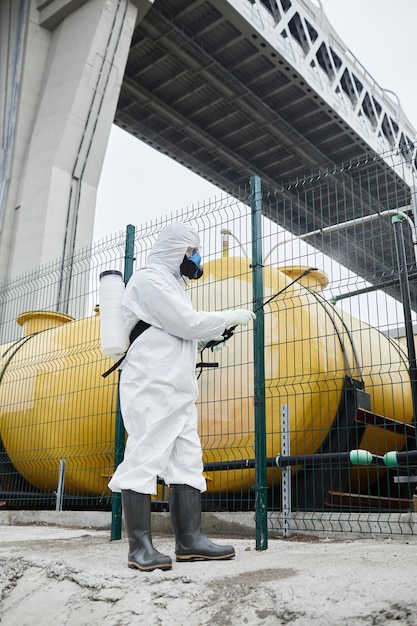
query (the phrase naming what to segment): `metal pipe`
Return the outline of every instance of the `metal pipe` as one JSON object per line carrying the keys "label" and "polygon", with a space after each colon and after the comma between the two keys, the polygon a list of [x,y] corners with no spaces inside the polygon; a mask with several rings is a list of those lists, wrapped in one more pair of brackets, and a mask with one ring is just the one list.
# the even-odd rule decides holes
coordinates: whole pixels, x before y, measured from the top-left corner
{"label": "metal pipe", "polygon": [[[252,469],[256,467],[256,459],[255,458],[251,459],[242,459],[231,461],[223,461],[204,463],[204,471],[223,471],[245,469]],[[270,467],[276,467],[276,457],[268,457],[264,459],[265,466]]]}
{"label": "metal pipe", "polygon": [[[366,287],[353,291],[340,294],[329,299],[329,302],[334,305],[339,301],[344,299],[361,295],[376,291],[380,289],[400,284],[400,278],[394,278],[389,280]],[[411,272],[407,275],[409,280],[413,280],[417,279],[417,272]]]}
{"label": "metal pipe", "polygon": [[402,451],[404,452],[391,451],[385,454],[383,458],[384,462],[387,467],[395,467],[407,465],[416,464],[417,462],[417,449],[412,451]]}
{"label": "metal pipe", "polygon": [[274,250],[278,247],[297,240],[302,240],[315,235],[321,235],[359,224],[362,224],[382,217],[393,216],[395,215],[400,216],[408,223],[411,229],[414,252],[414,254],[417,264],[417,232],[415,224],[411,218],[405,213],[397,209],[390,209],[382,212],[357,218],[323,228],[317,229],[283,241],[273,246],[262,262],[265,263]]}
{"label": "metal pipe", "polygon": [[291,456],[277,455],[276,460],[276,465],[280,468],[284,468],[292,466],[315,467],[323,467],[323,465],[348,463],[354,465],[366,465],[377,464],[383,462],[383,456],[375,455],[366,450],[356,449],[349,452],[341,452],[321,453],[306,455],[295,455]]}
{"label": "metal pipe", "polygon": [[[381,465],[381,463],[389,467],[396,467],[400,465],[412,464],[417,463],[417,450],[397,452],[398,451],[391,451],[386,453],[382,456],[373,454],[367,450],[355,449],[348,452],[319,453],[308,455],[295,455],[279,454],[275,457],[266,457],[264,460],[266,467],[277,467],[281,469],[285,469],[292,466],[315,467],[323,468],[324,466],[344,463],[354,465]],[[214,462],[204,464],[204,471],[219,471],[254,469],[256,464],[256,459],[240,459],[242,460]]]}
{"label": "metal pipe", "polygon": [[222,237],[222,257],[226,259],[229,255],[229,238],[232,234],[230,230],[226,229],[222,229],[221,231]]}
{"label": "metal pipe", "polygon": [[229,238],[232,237],[238,244],[245,258],[247,258],[247,254],[242,244],[236,236],[228,229],[225,228],[220,231],[223,237],[222,242],[222,257],[229,257]]}
{"label": "metal pipe", "polygon": [[[417,432],[417,370],[416,353],[414,340],[412,314],[411,311],[411,301],[408,277],[405,248],[402,227],[403,217],[399,215],[392,218],[397,256],[397,260],[400,283],[401,295],[403,307],[409,366],[409,372],[411,385],[413,412],[414,417],[413,422]],[[417,448],[417,439],[414,443]]]}

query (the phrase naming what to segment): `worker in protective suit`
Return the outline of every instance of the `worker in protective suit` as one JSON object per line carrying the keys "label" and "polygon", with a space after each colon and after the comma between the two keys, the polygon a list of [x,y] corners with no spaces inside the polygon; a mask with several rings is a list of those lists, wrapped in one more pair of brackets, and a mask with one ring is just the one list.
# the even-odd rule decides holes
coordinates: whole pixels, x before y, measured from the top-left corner
{"label": "worker in protective suit", "polygon": [[170,486],[170,507],[172,523],[176,539],[175,550],[177,561],[230,559],[235,556],[234,547],[226,545],[217,545],[209,540],[201,530],[201,493],[207,489],[203,474],[202,451],[197,428],[196,400],[198,392],[195,368],[198,347],[214,338],[220,341],[226,328],[240,324],[247,325],[256,315],[251,311],[242,309],[219,312],[195,311],[184,287],[184,277],[197,278],[202,275],[199,252],[200,239],[197,231],[188,223],[170,223],[159,235],[148,256],[146,264],[135,273],[128,282],[122,302],[123,317],[129,334],[141,320],[151,325],[133,341],[127,353],[120,380],[120,402],[124,424],[128,435],[123,462],[118,466],[109,484],[111,491],[121,492],[125,525],[129,543],[128,566],[139,570],[172,569],[171,558],[158,552],[153,546],[151,532],[151,494],[157,493],[157,476]]}

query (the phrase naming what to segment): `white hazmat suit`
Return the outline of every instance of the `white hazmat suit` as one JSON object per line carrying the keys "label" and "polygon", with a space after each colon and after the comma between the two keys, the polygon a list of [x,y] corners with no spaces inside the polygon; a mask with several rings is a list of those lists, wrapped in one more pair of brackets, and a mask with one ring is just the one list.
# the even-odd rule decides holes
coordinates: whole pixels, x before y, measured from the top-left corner
{"label": "white hazmat suit", "polygon": [[156,494],[157,475],[168,484],[186,484],[202,492],[206,490],[206,482],[202,474],[203,470],[201,444],[197,429],[197,412],[195,403],[198,393],[195,369],[198,340],[221,336],[229,320],[226,313],[195,311],[180,274],[180,266],[186,251],[200,246],[199,234],[191,225],[184,223],[171,223],[160,233],[143,267],[136,272],[129,281],[123,298],[122,307],[126,328],[129,334],[140,319],[152,325],[134,341],[127,353],[120,380],[120,398],[123,420],[128,435],[123,462],[119,465],[109,484],[111,491],[130,490],[144,494]]}

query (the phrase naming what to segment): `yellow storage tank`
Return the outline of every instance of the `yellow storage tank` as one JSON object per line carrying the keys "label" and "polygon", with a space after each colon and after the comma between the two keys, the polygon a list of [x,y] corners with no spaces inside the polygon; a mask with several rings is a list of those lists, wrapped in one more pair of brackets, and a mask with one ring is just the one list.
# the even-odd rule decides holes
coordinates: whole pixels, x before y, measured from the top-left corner
{"label": "yellow storage tank", "polygon": [[[105,379],[100,375],[113,363],[101,355],[98,314],[78,321],[61,314],[48,312],[28,312],[17,318],[24,331],[23,339],[3,347],[0,365],[0,436],[9,459],[24,478],[40,490],[56,491],[60,460],[66,460],[65,494],[96,495],[109,494],[107,483],[113,471],[113,455],[118,372]],[[326,274],[318,271],[311,272],[290,286],[292,281],[303,273],[303,267],[277,268],[264,267],[265,300],[284,289],[280,295],[265,306],[266,404],[267,456],[275,456],[281,448],[281,406],[287,404],[290,420],[292,454],[310,454],[316,452],[325,439],[339,409],[346,377],[362,381],[374,412],[406,422],[412,422],[412,402],[406,355],[399,343],[325,302],[319,292],[327,283]],[[204,370],[200,378],[199,418],[205,463],[254,458],[254,423],[252,327],[237,328],[228,348],[205,356],[220,363],[218,368]],[[207,310],[252,307],[252,272],[249,259],[228,257],[205,264],[205,275],[190,291],[196,307]],[[254,470],[208,472],[208,490],[218,492],[243,490],[254,484]],[[403,447],[403,438],[379,429],[368,427],[360,446],[378,454]]]}
{"label": "yellow storage tank", "polygon": [[100,495],[108,492],[107,483],[113,471],[114,430],[117,389],[117,374],[104,380],[100,375],[111,363],[111,359],[104,359],[100,351],[98,315],[77,321],[63,314],[46,311],[34,311],[22,314],[16,321],[23,327],[23,338],[8,347],[8,351],[2,350],[0,394],[0,435],[8,457],[18,472],[29,482],[40,490],[49,492],[57,489],[60,460],[65,460],[65,493],[76,495]]}
{"label": "yellow storage tank", "polygon": [[[411,391],[406,353],[399,343],[326,302],[319,293],[328,283],[324,272],[313,270],[292,285],[293,280],[303,274],[305,267],[275,268],[267,265],[264,269],[264,301],[282,290],[282,294],[265,306],[265,373],[267,457],[275,457],[281,450],[281,407],[287,404],[290,423],[290,439],[291,455],[314,454],[326,438],[342,401],[346,379],[359,381],[370,396],[371,408],[375,413],[409,423],[413,418]],[[206,462],[216,462],[224,460],[254,458],[254,427],[252,329],[238,328],[228,348],[214,354],[220,368],[205,370],[201,378],[200,407],[200,429]],[[197,308],[218,308],[215,303],[222,303],[222,308],[242,307],[252,308],[252,272],[249,259],[226,257],[204,265],[205,273],[193,295]],[[367,427],[359,446],[377,454],[383,454],[389,449],[403,449],[404,437],[374,427]],[[208,473],[209,487],[215,491],[226,491],[231,488],[244,489],[254,484],[254,470],[217,472]],[[365,470],[372,481],[376,472]],[[269,471],[269,485],[274,470]]]}

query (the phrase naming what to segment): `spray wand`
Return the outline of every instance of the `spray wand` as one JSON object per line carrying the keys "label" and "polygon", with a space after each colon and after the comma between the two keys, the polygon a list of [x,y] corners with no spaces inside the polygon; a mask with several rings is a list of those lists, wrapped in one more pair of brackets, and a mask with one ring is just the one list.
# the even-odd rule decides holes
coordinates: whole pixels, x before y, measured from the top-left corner
{"label": "spray wand", "polygon": [[[282,289],[278,292],[270,297],[261,305],[254,310],[255,314],[262,309],[273,300],[279,296],[290,287],[312,271],[317,271],[318,268],[312,267],[305,269],[301,274],[289,283]],[[201,355],[205,349],[211,349],[213,352],[213,347],[229,340],[233,335],[237,325],[228,328],[222,333],[223,339],[221,340],[212,340],[207,343],[201,351]],[[200,362],[195,366],[201,370],[198,379],[201,374],[202,369],[205,367],[218,367],[218,363],[204,362]]]}

